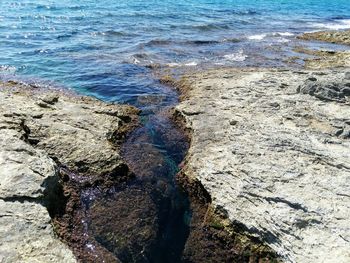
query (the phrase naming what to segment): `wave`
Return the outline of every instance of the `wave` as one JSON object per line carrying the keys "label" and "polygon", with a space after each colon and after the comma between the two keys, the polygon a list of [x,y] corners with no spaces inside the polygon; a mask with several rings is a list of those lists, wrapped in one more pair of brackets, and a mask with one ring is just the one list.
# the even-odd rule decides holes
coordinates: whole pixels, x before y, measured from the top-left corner
{"label": "wave", "polygon": [[150,57],[149,54],[145,53],[135,53],[137,54],[133,54],[127,62],[131,62],[131,63],[136,65],[143,64],[153,64],[153,62]]}
{"label": "wave", "polygon": [[212,24],[197,25],[191,27],[197,30],[204,31],[220,30],[224,29],[228,29],[230,28],[227,24],[223,24],[214,23]]}
{"label": "wave", "polygon": [[[270,33],[266,33],[253,35],[247,37],[248,40],[251,40],[260,41],[268,37],[289,37],[294,36],[294,34],[290,32],[274,32]],[[285,42],[288,39],[284,39]]]}
{"label": "wave", "polygon": [[342,19],[329,23],[311,23],[310,26],[316,28],[324,29],[337,30],[349,29],[350,27],[350,19]]}
{"label": "wave", "polygon": [[198,65],[198,62],[194,61],[190,61],[182,63],[177,63],[175,62],[166,64],[166,66],[171,67],[179,67],[184,66],[189,67],[193,67]]}
{"label": "wave", "polygon": [[123,31],[107,30],[106,31],[102,31],[94,32],[90,33],[90,35],[95,36],[107,36],[105,37],[111,36],[111,37],[115,36],[119,37],[117,36],[135,36],[135,34]]}
{"label": "wave", "polygon": [[157,39],[151,40],[143,45],[146,46],[158,46],[177,45],[192,45],[196,46],[209,45],[214,45],[224,43],[236,43],[241,41],[240,39],[236,38],[226,38],[228,39],[218,40],[212,40],[208,39],[208,40],[203,39],[195,40],[181,40],[177,41],[177,40]]}
{"label": "wave", "polygon": [[68,39],[78,34],[78,31],[76,30],[74,31],[69,32],[62,34],[58,35],[56,38],[59,40],[63,40]]}
{"label": "wave", "polygon": [[170,40],[160,39],[153,39],[155,40],[151,40],[143,45],[148,46],[160,46],[169,45],[174,42]]}
{"label": "wave", "polygon": [[261,14],[261,13],[255,10],[238,10],[226,9],[222,9],[220,10],[216,10],[216,12],[221,13],[230,14],[239,15],[243,16],[241,15],[246,15],[248,16]]}
{"label": "wave", "polygon": [[195,40],[191,41],[185,41],[184,43],[188,44],[199,45],[205,45],[216,44],[220,43],[220,41],[210,40]]}
{"label": "wave", "polygon": [[252,40],[262,40],[268,35],[266,34],[255,34],[257,35],[252,35],[247,37],[247,39]]}
{"label": "wave", "polygon": [[236,43],[241,42],[241,39],[235,38],[226,38],[221,41],[223,42],[232,43]]}
{"label": "wave", "polygon": [[230,61],[241,62],[245,61],[247,57],[247,55],[245,55],[243,50],[242,49],[238,51],[238,52],[225,55],[224,56],[225,59]]}
{"label": "wave", "polygon": [[17,70],[18,69],[14,66],[6,65],[0,65],[0,72],[5,72],[11,74],[15,73]]}

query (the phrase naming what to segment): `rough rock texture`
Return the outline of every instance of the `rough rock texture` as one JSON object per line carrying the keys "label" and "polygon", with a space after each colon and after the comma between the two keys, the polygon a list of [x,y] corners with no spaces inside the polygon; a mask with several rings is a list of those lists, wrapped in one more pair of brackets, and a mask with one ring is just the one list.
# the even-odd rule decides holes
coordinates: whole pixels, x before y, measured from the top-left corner
{"label": "rough rock texture", "polygon": [[[306,54],[313,57],[303,58],[305,64],[304,65],[306,69],[314,69],[312,70],[321,69],[344,68],[350,67],[350,51],[331,51],[317,50],[313,50],[301,47],[298,47],[293,50],[299,53]],[[292,58],[297,60],[302,59],[299,57]]]}
{"label": "rough rock texture", "polygon": [[350,45],[350,30],[345,30],[343,31],[324,31],[308,33],[305,33],[298,37],[299,39],[308,40],[316,40],[339,44]]}
{"label": "rough rock texture", "polygon": [[[349,84],[349,72],[339,71],[309,72],[243,70],[216,70],[187,77],[190,87],[184,100],[176,109],[183,116],[192,132],[191,146],[186,161],[185,174],[199,180],[212,197],[213,206],[226,214],[230,220],[251,235],[261,238],[287,262],[350,262],[350,197],[349,193],[350,181],[350,139],[349,135],[350,123],[349,93],[343,92],[340,101],[338,95],[328,91],[327,83],[333,83],[343,91]],[[315,85],[317,91],[311,91],[310,81]]]}
{"label": "rough rock texture", "polygon": [[121,106],[105,104],[96,100],[74,96],[55,91],[50,91],[17,83],[0,83],[0,178],[0,262],[77,262],[70,250],[60,241],[55,236],[51,224],[48,209],[52,212],[60,206],[62,202],[60,194],[59,173],[56,162],[61,164],[73,171],[79,171],[89,174],[97,174],[111,173],[123,164],[112,142],[122,139],[130,124],[137,110],[129,106]]}
{"label": "rough rock texture", "polygon": [[21,135],[18,131],[11,130],[7,130],[2,127],[0,135],[0,176],[1,180],[0,185],[0,263],[15,262],[75,262],[74,256],[67,247],[54,237],[52,226],[50,224],[50,218],[46,208],[41,204],[44,198],[44,193],[48,183],[57,176],[56,164],[43,152],[35,149],[20,139]]}
{"label": "rough rock texture", "polygon": [[[322,69],[329,68],[350,67],[350,51],[348,50],[341,51],[317,50],[313,50],[302,47],[297,47],[294,51],[314,56],[314,57],[303,59],[305,62],[305,68],[310,69]],[[303,40],[315,41],[313,40],[328,42],[336,44],[350,45],[350,30],[343,31],[324,31],[309,33],[305,33],[297,37]],[[300,59],[298,56],[296,59]]]}

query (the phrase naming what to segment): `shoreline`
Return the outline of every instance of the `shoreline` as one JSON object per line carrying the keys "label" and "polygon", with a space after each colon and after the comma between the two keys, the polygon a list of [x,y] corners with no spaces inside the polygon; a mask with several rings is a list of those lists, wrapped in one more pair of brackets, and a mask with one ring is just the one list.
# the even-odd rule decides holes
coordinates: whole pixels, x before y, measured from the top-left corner
{"label": "shoreline", "polygon": [[[311,59],[310,69],[292,69],[234,68],[216,69],[194,73],[179,80],[166,77],[159,80],[163,84],[173,86],[180,91],[180,103],[175,107],[174,120],[190,139],[191,145],[176,179],[189,195],[195,216],[192,226],[195,231],[191,233],[184,249],[184,258],[189,261],[212,257],[217,261],[220,256],[198,252],[200,248],[225,242],[226,246],[218,247],[212,252],[218,252],[224,258],[228,250],[236,256],[235,260],[273,262],[281,260],[288,262],[312,262],[316,258],[331,262],[336,257],[341,262],[347,262],[350,258],[345,252],[350,248],[349,239],[340,227],[348,228],[350,221],[333,221],[326,215],[343,216],[335,213],[326,201],[316,204],[316,200],[331,198],[337,207],[343,207],[347,212],[345,188],[341,186],[350,175],[344,157],[350,155],[348,142],[350,119],[342,118],[350,104],[350,72],[347,60],[348,53],[336,53],[341,59],[324,61],[316,58]],[[54,91],[37,92],[38,88],[30,87],[34,92],[34,98],[28,95],[29,101],[21,100],[7,109],[12,113],[3,115],[5,126],[1,129],[6,131],[15,130],[15,142],[24,141],[33,153],[48,161],[53,177],[64,181],[59,198],[72,198],[66,207],[69,211],[54,220],[57,229],[74,243],[81,238],[68,232],[82,219],[83,215],[67,216],[76,212],[80,202],[76,182],[85,186],[98,185],[106,189],[120,182],[128,181],[132,177],[122,158],[108,156],[119,152],[118,147],[137,125],[135,120],[139,111],[133,107],[106,103],[87,97],[71,98],[66,94]],[[78,104],[82,115],[88,114],[91,118],[86,125],[79,118],[70,120],[77,129],[72,134],[83,134],[73,145],[80,150],[76,155],[70,151],[69,130],[52,131],[49,127],[63,120],[50,112],[65,109],[61,104],[62,100],[73,110]],[[22,200],[25,207],[32,197],[35,204],[46,198],[47,193],[41,193],[43,186],[33,185],[40,188],[38,197],[21,193],[0,199],[17,201]],[[337,177],[337,170],[341,175],[339,181],[319,182],[308,177],[303,182],[299,177],[309,174],[316,175],[317,170],[317,177],[330,175]],[[22,96],[21,83],[8,82],[9,96]],[[59,249],[58,257],[67,252],[66,262],[75,262],[74,256],[53,237]],[[325,245],[328,240],[337,245],[338,252],[328,253],[329,246]],[[305,195],[309,200],[304,200],[303,192],[298,190],[298,183],[311,192]],[[293,159],[307,159],[307,165],[300,167]],[[90,138],[94,145],[85,148],[83,138]],[[102,249],[91,254],[91,261],[99,252],[107,256],[109,252]],[[293,168],[291,172],[280,165],[279,159]],[[26,107],[39,114],[26,113],[19,105]],[[312,54],[334,58],[334,53]],[[330,194],[325,196],[317,194],[325,188]],[[45,236],[54,237],[49,225]],[[101,114],[107,119],[106,123],[99,123]],[[97,157],[90,152],[107,153],[103,156]],[[62,213],[59,208],[54,208],[50,213]],[[25,121],[9,123],[19,117]],[[327,152],[328,145],[337,155]],[[77,247],[75,251],[82,254],[86,252]],[[49,250],[42,252],[46,261]],[[339,196],[327,186],[341,192]],[[336,236],[326,229],[331,229],[340,235]],[[312,236],[315,240],[308,239],[303,232]],[[339,112],[328,109],[328,105],[336,108]],[[316,189],[309,189],[307,184],[313,184]],[[72,185],[67,184],[73,177],[75,181]],[[13,191],[13,185],[9,185],[7,191]],[[57,192],[57,181],[55,189],[50,191]],[[86,240],[78,242],[89,244]],[[111,131],[110,127],[119,127]],[[282,152],[289,152],[287,157]],[[101,125],[93,124],[94,120]],[[98,134],[98,140],[93,139]],[[109,260],[115,260],[112,255]]]}
{"label": "shoreline", "polygon": [[[185,128],[191,131],[193,142],[186,157],[183,172],[188,177],[200,182],[208,192],[213,202],[213,209],[223,213],[233,228],[237,227],[248,236],[256,237],[273,249],[284,262],[313,262],[318,259],[324,262],[347,262],[350,258],[347,252],[350,246],[346,235],[349,222],[327,220],[323,217],[332,218],[331,213],[338,213],[331,203],[337,201],[335,207],[342,208],[342,214],[350,209],[346,204],[346,199],[337,196],[337,192],[347,192],[343,180],[350,177],[345,160],[350,154],[348,140],[349,136],[346,115],[349,111],[350,99],[350,70],[347,64],[338,65],[336,60],[326,63],[316,57],[313,61],[321,71],[309,69],[237,69],[217,69],[199,72],[186,76],[175,85],[182,91],[182,100],[176,108],[176,113],[186,120]],[[324,179],[328,187],[332,185],[326,196],[322,197]],[[281,166],[280,162],[290,166],[290,170]],[[309,157],[310,162],[307,166],[303,164]],[[313,165],[313,154],[318,161]],[[297,187],[307,188],[304,192]],[[316,168],[320,162],[322,169]],[[314,189],[308,189],[310,183]],[[319,161],[324,158],[329,161]],[[267,146],[273,142],[274,146]],[[325,200],[320,203],[316,200]]]}

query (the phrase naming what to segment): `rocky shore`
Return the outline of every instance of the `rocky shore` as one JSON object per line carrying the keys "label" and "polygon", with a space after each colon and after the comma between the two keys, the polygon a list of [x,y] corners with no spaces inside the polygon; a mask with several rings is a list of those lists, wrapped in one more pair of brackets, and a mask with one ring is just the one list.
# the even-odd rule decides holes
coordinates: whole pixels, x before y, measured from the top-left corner
{"label": "rocky shore", "polygon": [[345,30],[341,31],[323,31],[308,33],[303,34],[297,38],[307,40],[315,40],[328,42],[336,44],[349,45],[350,45],[350,30]]}
{"label": "rocky shore", "polygon": [[[307,58],[297,57],[296,60],[304,60],[305,70],[248,68],[244,69],[219,69],[185,76],[181,81],[172,83],[179,88],[182,94],[182,102],[176,108],[176,115],[183,120],[192,140],[181,177],[186,177],[190,185],[201,185],[207,195],[207,202],[209,209],[216,217],[216,224],[230,234],[246,241],[254,249],[252,242],[255,237],[276,252],[280,259],[285,262],[350,262],[350,221],[347,216],[350,212],[348,189],[350,177],[350,167],[347,162],[350,158],[350,51],[314,50],[304,47],[297,47],[294,51],[311,56]],[[297,38],[309,41],[322,41],[349,46],[350,30],[340,31],[305,33]],[[190,234],[188,244],[192,242],[199,244],[200,240],[195,238]]]}
{"label": "rocky shore", "polygon": [[[190,229],[183,248],[178,248],[183,262],[266,262],[331,262],[344,263],[350,261],[350,196],[348,192],[350,185],[350,88],[349,51],[318,51],[299,48],[298,52],[315,56],[305,60],[305,70],[248,68],[242,69],[219,69],[187,75],[179,83],[170,78],[162,80],[163,84],[174,85],[181,89],[182,101],[175,109],[175,119],[183,124],[190,139],[190,148],[176,179],[190,198],[191,217],[187,218]],[[108,203],[102,199],[93,203],[89,212],[93,222],[90,226],[95,235],[92,239],[85,234],[84,211],[82,207],[82,192],[97,189],[101,192],[129,179],[133,176],[120,153],[120,144],[137,124],[138,109],[130,106],[104,103],[94,99],[56,90],[50,90],[15,82],[0,83],[0,177],[0,262],[94,262],[96,258],[102,258],[107,262],[120,262],[119,253],[126,259],[144,260],[145,256],[140,252],[134,259],[134,252],[125,252],[130,246],[148,248],[157,235],[158,218],[154,196],[169,194],[160,179],[154,192],[154,177],[145,186],[124,184],[125,192],[114,192]],[[156,149],[136,143],[123,147],[128,149],[124,155],[133,172],[144,177],[155,172],[162,175],[167,166]],[[349,31],[304,34],[300,38],[306,40],[319,40],[348,45]],[[175,129],[171,134],[163,134],[167,147],[176,148],[175,143],[185,145],[183,136]],[[148,142],[141,130],[131,136],[132,141],[140,140]],[[125,233],[124,224],[131,228]],[[167,202],[163,210],[170,208]],[[121,213],[115,207],[123,208]]]}
{"label": "rocky shore", "polygon": [[53,230],[50,216],[67,213],[70,192],[65,192],[62,186],[62,181],[70,180],[62,172],[62,167],[66,171],[87,177],[92,177],[91,181],[106,180],[102,177],[118,177],[120,172],[126,168],[118,152],[118,143],[134,125],[138,112],[135,108],[128,106],[108,104],[86,97],[79,97],[75,95],[53,90],[46,90],[36,87],[14,82],[0,83],[0,129],[0,173],[1,177],[0,194],[0,262],[76,262],[76,258],[68,247],[58,239]]}
{"label": "rocky shore", "polygon": [[[350,67],[350,50],[346,49],[341,51],[331,50],[322,50],[312,49],[301,46],[294,48],[295,52],[304,54],[311,56],[311,57],[305,59],[297,56],[293,59],[298,60],[304,60],[305,68],[314,70],[327,68],[330,69],[339,68]],[[346,46],[350,45],[350,30],[346,30],[342,31],[324,31],[309,33],[305,33],[297,37],[299,39],[309,41],[318,41],[331,43]]]}
{"label": "rocky shore", "polygon": [[184,99],[176,109],[178,114],[184,118],[192,137],[191,144],[185,163],[184,173],[194,181],[199,181],[211,196],[213,209],[226,216],[234,227],[238,227],[249,236],[258,237],[280,255],[284,262],[350,262],[350,221],[348,217],[350,210],[348,193],[350,176],[350,99],[350,71],[346,69],[317,71],[264,70],[260,69],[220,69],[188,76],[182,83],[181,87],[185,94]]}

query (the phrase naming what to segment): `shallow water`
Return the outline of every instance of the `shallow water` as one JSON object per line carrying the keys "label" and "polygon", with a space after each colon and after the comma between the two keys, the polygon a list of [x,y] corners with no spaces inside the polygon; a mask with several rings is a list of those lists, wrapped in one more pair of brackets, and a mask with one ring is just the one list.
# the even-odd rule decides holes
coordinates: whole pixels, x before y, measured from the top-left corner
{"label": "shallow water", "polygon": [[240,66],[253,65],[267,66],[280,65],[283,57],[288,54],[292,55],[291,49],[295,43],[294,36],[302,32],[326,29],[341,29],[350,28],[350,6],[348,0],[223,0],[174,0],[157,1],[123,0],[119,1],[107,0],[103,1],[69,0],[56,1],[42,0],[26,0],[16,1],[2,0],[0,4],[0,75],[3,77],[15,74],[17,78],[25,78],[75,89],[83,93],[96,96],[105,100],[135,103],[139,94],[162,93],[157,84],[149,78],[149,70],[142,66],[159,64],[172,67],[180,65],[191,68],[195,66],[236,65]]}

